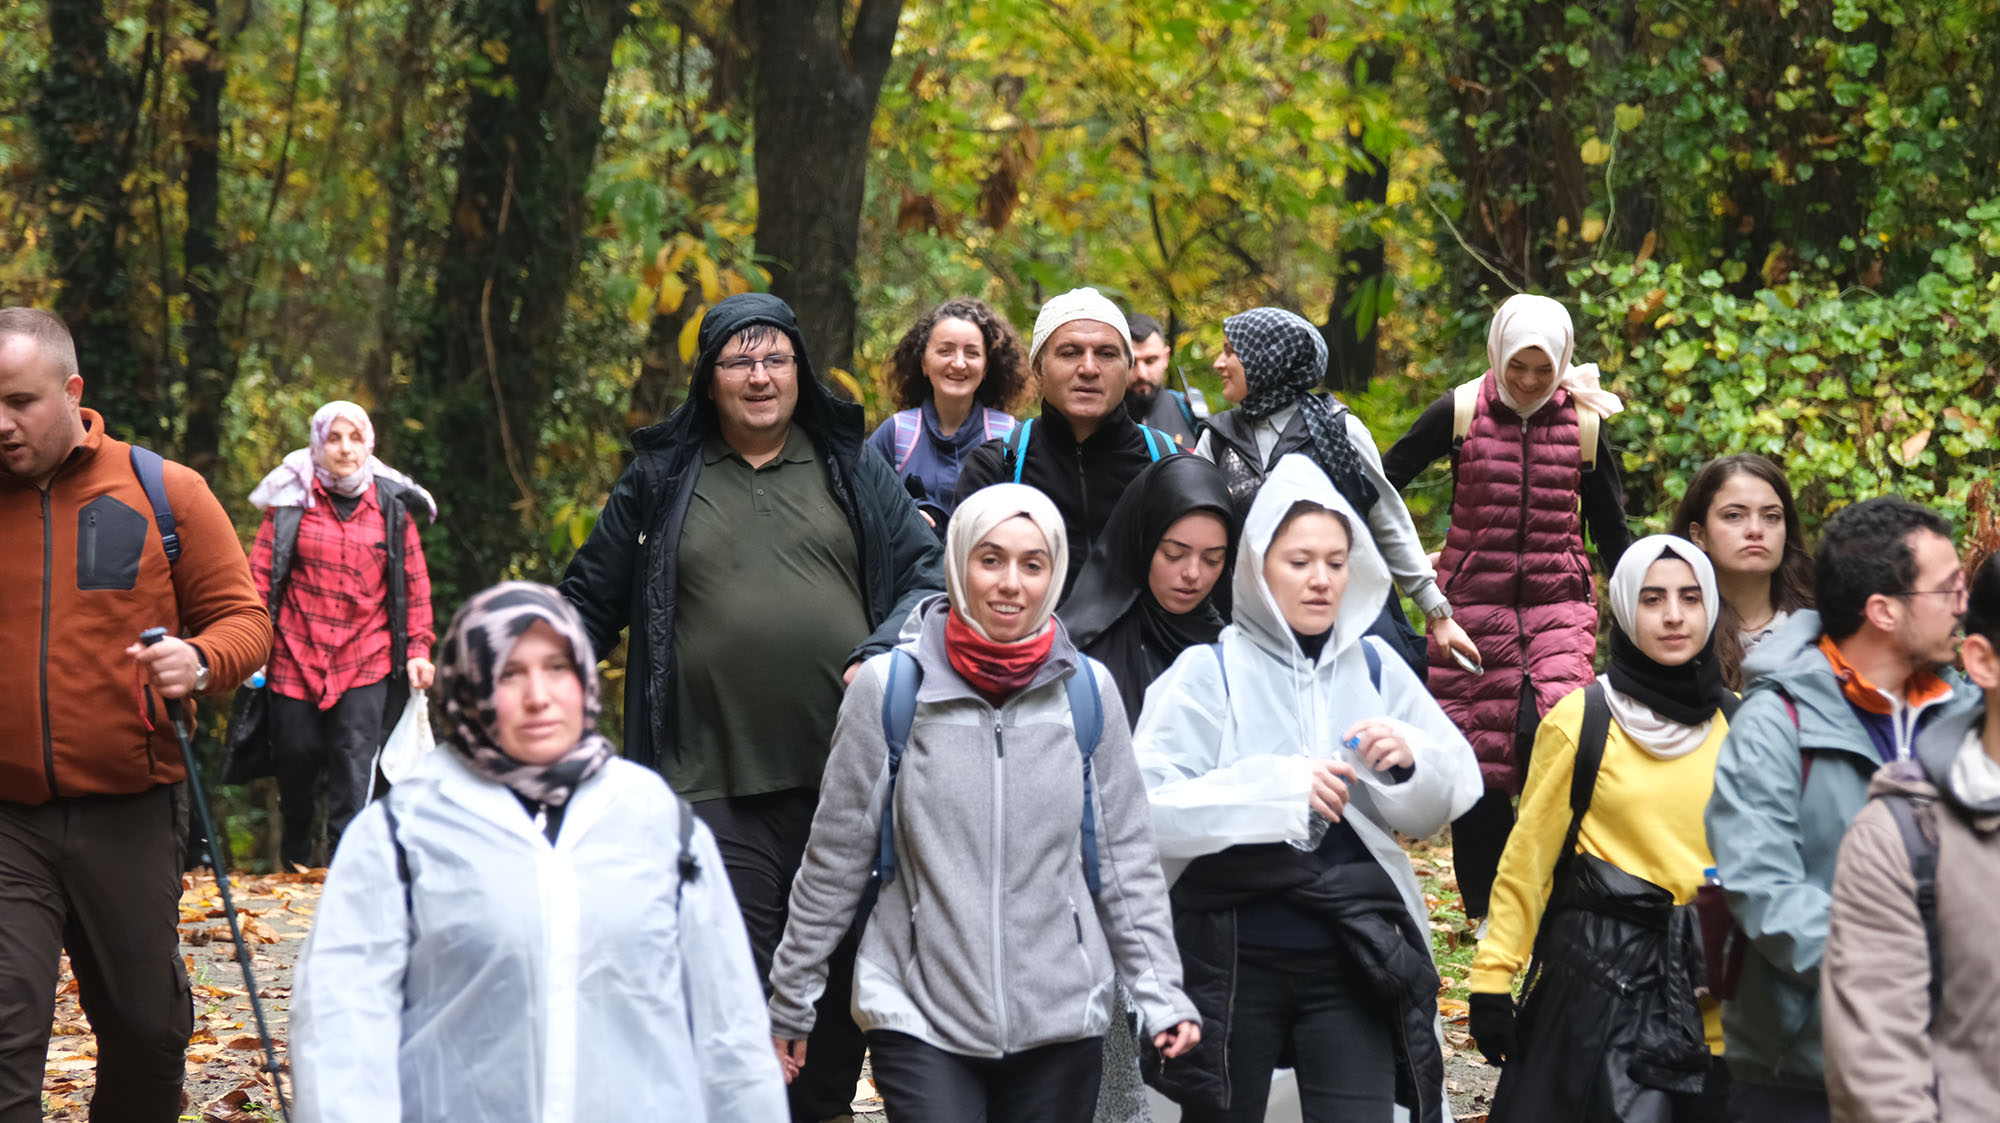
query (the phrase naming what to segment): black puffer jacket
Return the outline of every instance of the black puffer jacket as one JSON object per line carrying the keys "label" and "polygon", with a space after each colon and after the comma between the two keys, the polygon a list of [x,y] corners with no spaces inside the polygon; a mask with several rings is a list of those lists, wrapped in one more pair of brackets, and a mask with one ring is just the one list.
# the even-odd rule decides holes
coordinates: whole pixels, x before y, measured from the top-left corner
{"label": "black puffer jacket", "polygon": [[[1066,417],[1045,402],[1041,412],[1030,424],[1027,455],[1017,474],[1011,447],[1020,434],[988,441],[966,456],[958,478],[956,501],[960,504],[975,491],[998,482],[1019,482],[1036,488],[1049,497],[1063,517],[1068,540],[1068,561],[1065,589],[1074,591],[1077,577],[1097,537],[1131,481],[1152,462],[1179,450],[1170,436],[1134,422],[1121,401],[1090,436],[1079,443]],[[1146,437],[1150,432],[1153,443],[1149,448]]]}
{"label": "black puffer jacket", "polygon": [[1579,1123],[1671,1123],[1676,1113],[1671,1095],[1701,1093],[1711,1065],[1695,994],[1704,977],[1702,949],[1692,907],[1675,906],[1668,890],[1591,855],[1579,852],[1557,889],[1538,936],[1535,965],[1519,1026],[1520,1044],[1501,1073],[1491,1117],[1494,1123],[1564,1120]]}
{"label": "black puffer jacket", "polygon": [[787,334],[799,358],[799,392],[793,422],[810,438],[827,463],[827,487],[853,529],[862,568],[865,613],[873,632],[855,648],[855,660],[891,648],[907,615],[922,598],[943,590],[942,548],[889,465],[879,456],[863,453],[863,409],[835,399],[816,376],[792,309],[777,297],[753,292],[727,298],[706,314],[699,332],[700,350],[687,402],[662,422],[634,433],[635,457],[613,489],[592,533],[572,560],[559,587],[583,616],[600,659],[608,654],[628,627],[624,754],[660,770],[671,760],[674,727],[674,636],[680,534],[702,465],[700,446],[719,426],[710,392],[716,360],[725,344],[744,328],[767,324]]}
{"label": "black puffer jacket", "polygon": [[1244,905],[1277,897],[1331,925],[1343,948],[1394,1020],[1397,1063],[1396,1099],[1417,1123],[1443,1123],[1443,1058],[1436,1028],[1439,979],[1428,949],[1428,934],[1417,931],[1402,895],[1388,873],[1375,861],[1333,863],[1283,844],[1237,846],[1193,861],[1172,888],[1175,937],[1182,956],[1183,986],[1202,1014],[1202,1039],[1192,1052],[1163,1065],[1159,1051],[1146,1042],[1141,1070],[1147,1082],[1179,1104],[1219,1109],[1228,1107],[1232,1097],[1226,1061],[1237,978],[1237,910]]}

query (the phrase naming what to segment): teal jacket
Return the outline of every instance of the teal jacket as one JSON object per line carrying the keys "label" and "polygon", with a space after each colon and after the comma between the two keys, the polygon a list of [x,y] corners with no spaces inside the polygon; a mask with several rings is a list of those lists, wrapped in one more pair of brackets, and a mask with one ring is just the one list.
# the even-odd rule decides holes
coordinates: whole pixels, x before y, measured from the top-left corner
{"label": "teal jacket", "polygon": [[[1736,997],[1724,1006],[1725,1058],[1736,1081],[1821,1092],[1824,1088],[1818,976],[1827,929],[1838,847],[1850,821],[1867,802],[1870,778],[1883,763],[1842,693],[1840,682],[1816,647],[1821,633],[1817,613],[1801,612],[1759,647],[1745,665],[1748,688],[1719,753],[1714,791],[1706,813],[1707,836],[1732,912],[1750,940]],[[1943,672],[1954,694],[1928,704],[1918,718],[1925,723],[1969,694],[1954,671]],[[1802,751],[1814,757],[1809,776],[1802,765]],[[1788,697],[1796,708],[1796,724],[1785,703]]]}

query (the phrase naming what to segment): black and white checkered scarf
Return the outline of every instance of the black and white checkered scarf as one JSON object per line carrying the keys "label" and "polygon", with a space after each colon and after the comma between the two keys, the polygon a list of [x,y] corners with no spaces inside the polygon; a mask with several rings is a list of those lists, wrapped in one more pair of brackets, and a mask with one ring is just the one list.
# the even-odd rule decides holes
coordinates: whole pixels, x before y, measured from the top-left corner
{"label": "black and white checkered scarf", "polygon": [[1279,308],[1259,307],[1225,319],[1224,334],[1244,366],[1247,394],[1238,408],[1254,419],[1261,419],[1296,403],[1306,423],[1316,460],[1342,494],[1364,516],[1379,496],[1339,417],[1323,399],[1311,393],[1324,379],[1328,358],[1327,344],[1317,328],[1300,316]]}
{"label": "black and white checkered scarf", "polygon": [[[442,697],[448,724],[446,740],[476,772],[539,804],[564,805],[578,786],[605,766],[616,752],[610,742],[594,730],[601,703],[592,643],[574,608],[556,590],[545,585],[515,581],[492,586],[471,598],[455,615],[437,652],[438,692]],[[509,756],[493,738],[498,715],[493,697],[498,676],[519,638],[537,622],[545,623],[567,642],[584,689],[584,735],[567,753],[550,764],[528,764]]]}

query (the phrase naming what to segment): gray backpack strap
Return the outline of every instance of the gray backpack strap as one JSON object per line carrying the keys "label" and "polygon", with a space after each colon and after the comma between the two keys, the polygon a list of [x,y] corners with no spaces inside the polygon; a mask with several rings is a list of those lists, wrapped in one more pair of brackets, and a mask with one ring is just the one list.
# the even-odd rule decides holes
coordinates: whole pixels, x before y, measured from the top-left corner
{"label": "gray backpack strap", "polygon": [[1930,1022],[1933,1026],[1942,999],[1944,974],[1941,953],[1937,898],[1938,833],[1936,803],[1934,799],[1898,794],[1886,794],[1879,797],[1888,809],[1900,833],[1915,884],[1915,900],[1924,931],[1929,961]]}
{"label": "gray backpack strap", "polygon": [[415,925],[413,876],[406,847],[400,835],[399,823],[390,800],[385,797],[378,801],[384,812],[390,841],[394,851],[397,875],[401,886],[413,939]]}

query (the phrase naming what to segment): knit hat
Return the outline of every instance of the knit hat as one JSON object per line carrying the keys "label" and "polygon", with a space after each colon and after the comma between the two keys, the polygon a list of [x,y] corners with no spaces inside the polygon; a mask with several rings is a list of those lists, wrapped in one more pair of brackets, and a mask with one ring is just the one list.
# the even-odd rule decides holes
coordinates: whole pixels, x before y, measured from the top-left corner
{"label": "knit hat", "polygon": [[1076,320],[1089,320],[1101,322],[1116,328],[1125,345],[1127,357],[1131,356],[1133,345],[1128,322],[1120,309],[1093,287],[1081,287],[1050,299],[1042,306],[1034,326],[1028,360],[1031,370],[1035,367],[1044,345],[1057,328]]}

